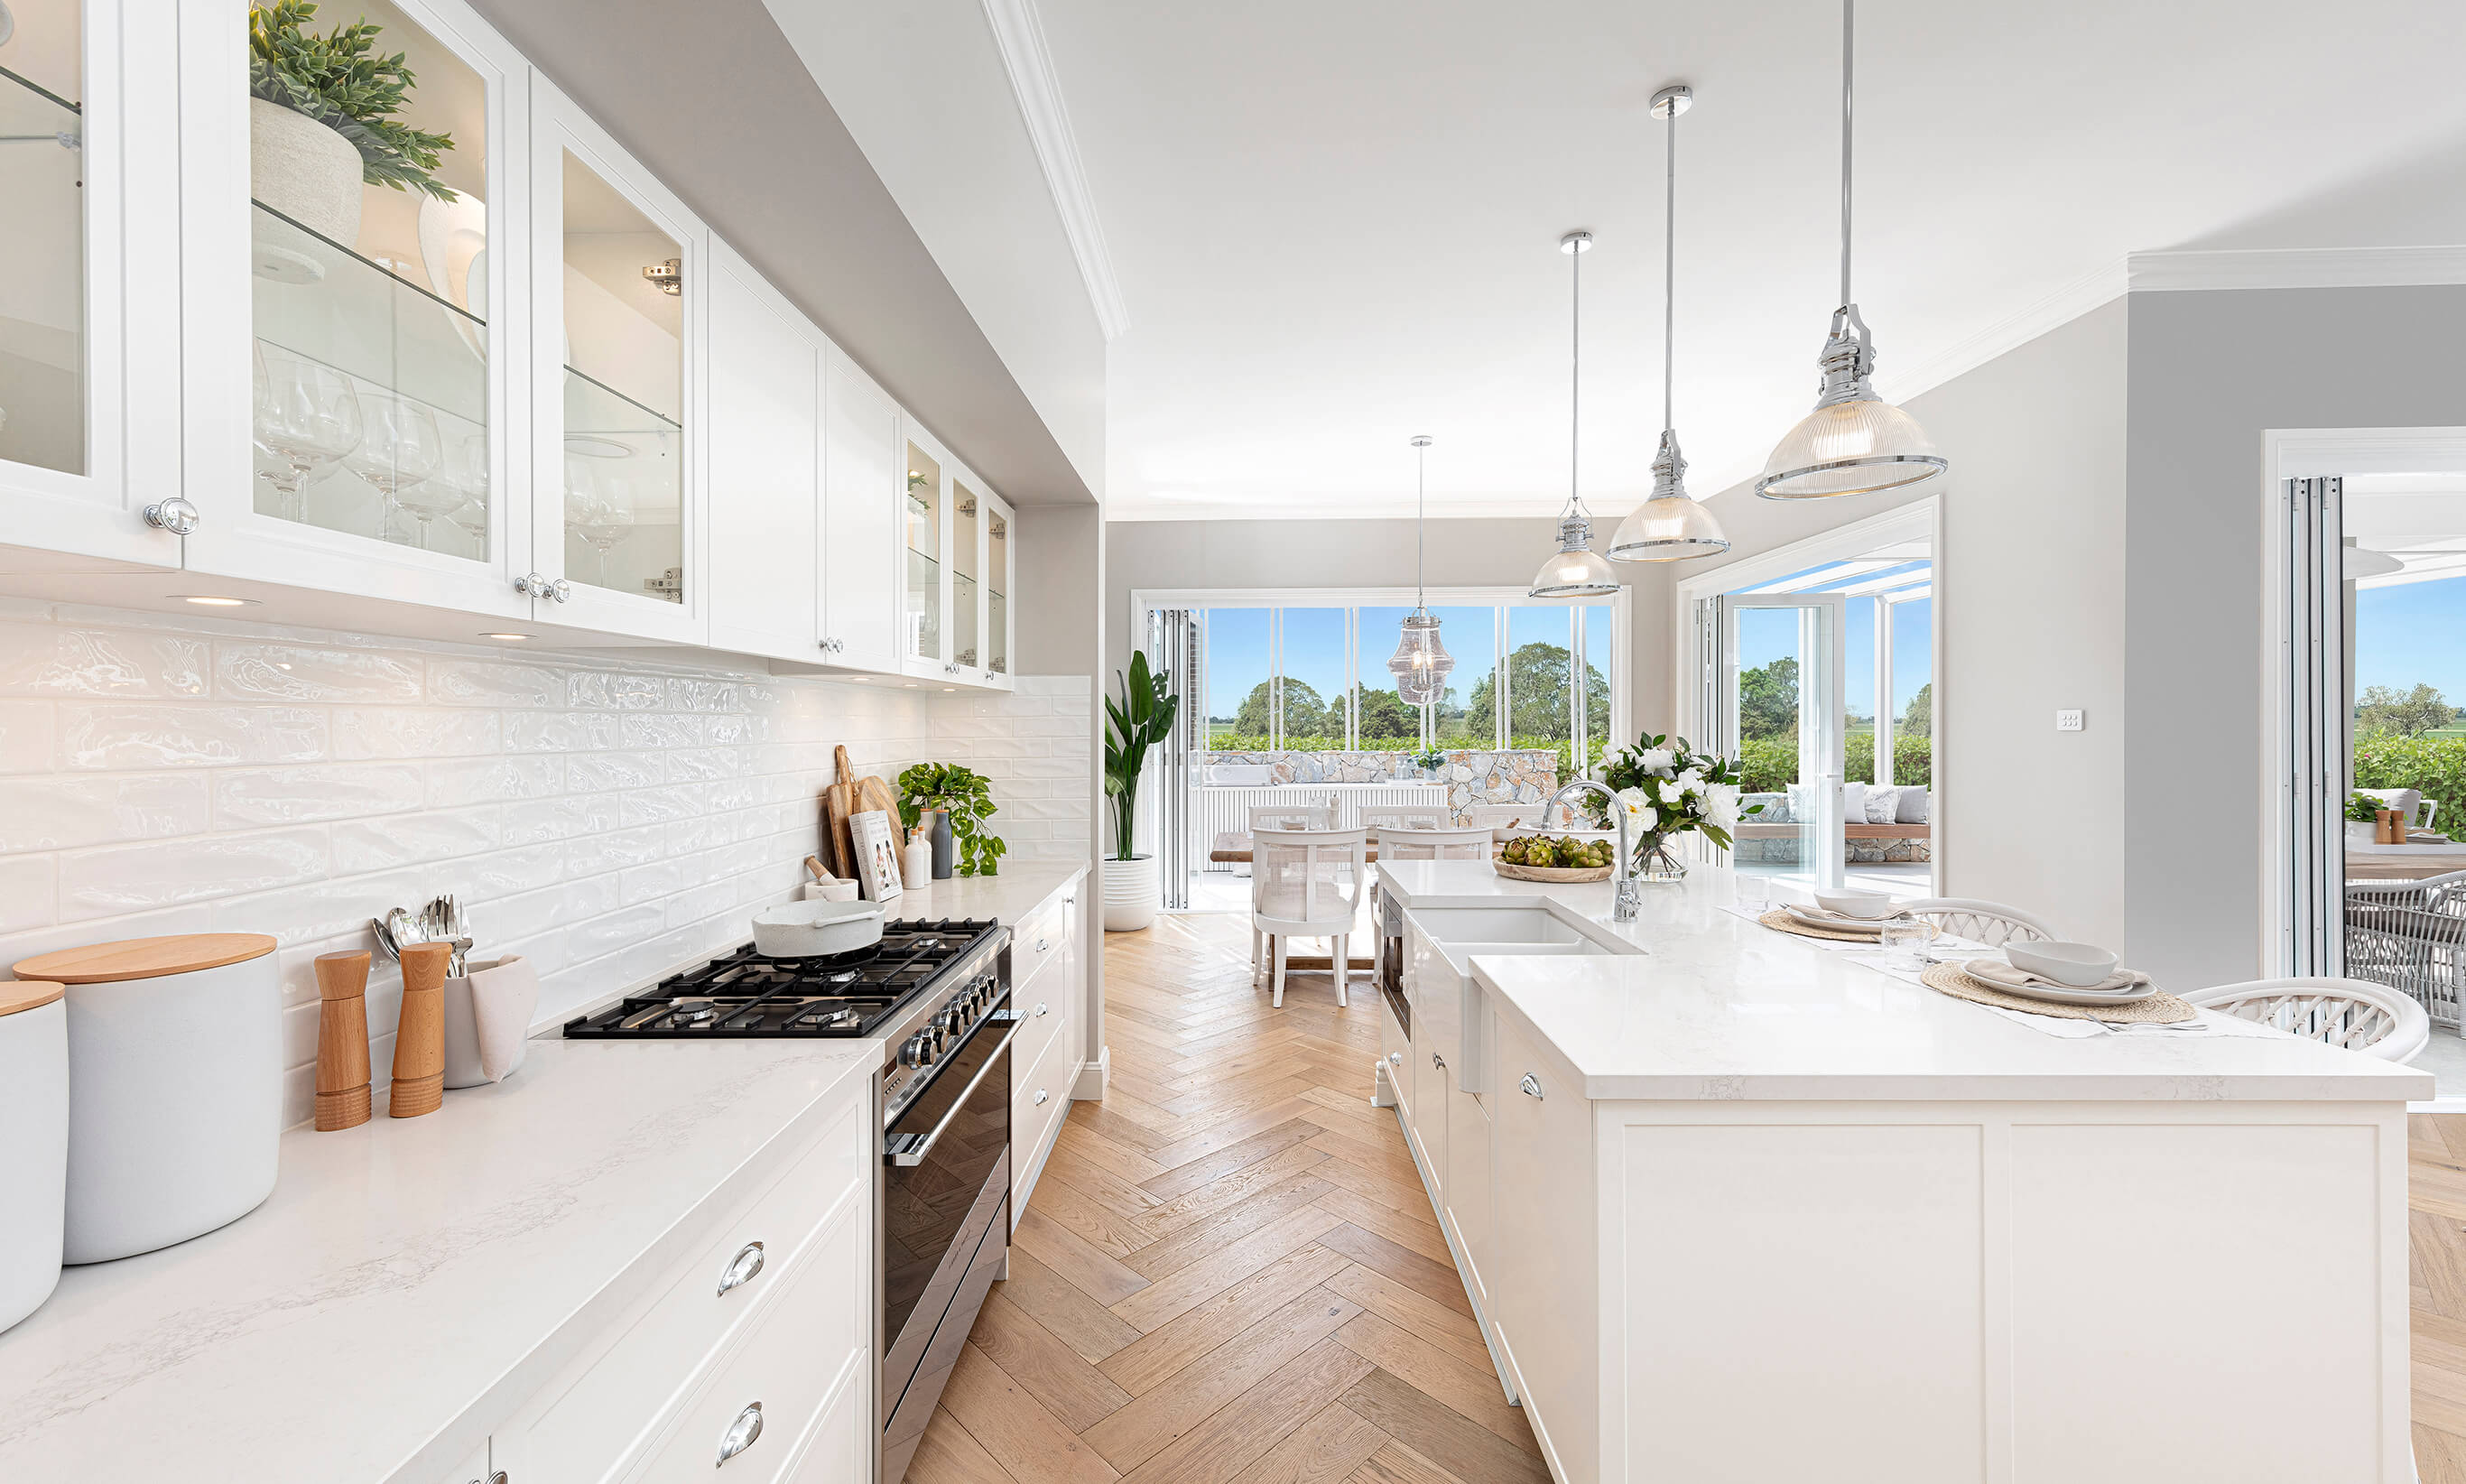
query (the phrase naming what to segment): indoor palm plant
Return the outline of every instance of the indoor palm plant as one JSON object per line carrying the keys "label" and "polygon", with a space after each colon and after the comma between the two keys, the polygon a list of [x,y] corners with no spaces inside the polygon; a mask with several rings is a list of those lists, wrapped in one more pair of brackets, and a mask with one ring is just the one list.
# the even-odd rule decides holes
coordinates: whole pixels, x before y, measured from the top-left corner
{"label": "indoor palm plant", "polygon": [[443,152],[456,146],[451,135],[415,128],[402,119],[416,80],[402,53],[385,54],[375,48],[382,28],[364,18],[318,35],[307,28],[319,9],[314,0],[280,0],[250,10],[250,82],[252,192],[260,203],[348,248],[358,237],[362,182],[418,191],[447,203],[458,195],[433,177]]}
{"label": "indoor palm plant", "polygon": [[1106,931],[1135,931],[1150,926],[1158,911],[1160,885],[1155,856],[1135,853],[1136,801],[1138,786],[1150,750],[1171,733],[1179,699],[1170,693],[1168,671],[1151,670],[1143,652],[1134,652],[1127,677],[1117,670],[1121,699],[1107,698],[1108,729],[1105,753],[1105,790],[1113,809],[1114,849],[1103,863]]}

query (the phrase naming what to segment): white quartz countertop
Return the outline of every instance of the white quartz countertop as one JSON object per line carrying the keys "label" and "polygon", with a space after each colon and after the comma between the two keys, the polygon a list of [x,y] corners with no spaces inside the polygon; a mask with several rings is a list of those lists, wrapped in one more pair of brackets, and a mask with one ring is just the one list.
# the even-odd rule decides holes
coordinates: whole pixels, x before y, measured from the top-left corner
{"label": "white quartz countertop", "polygon": [[[210,1235],[142,1256],[66,1270],[54,1297],[0,1339],[0,1479],[85,1484],[135,1480],[436,1484],[624,1304],[706,1235],[690,1217],[750,1195],[819,1131],[820,1120],[885,1060],[881,1042],[571,1043],[549,1033],[533,1039],[526,1065],[504,1084],[448,1092],[438,1113],[324,1135],[303,1127],[283,1135],[278,1189],[258,1210]],[[1052,895],[1078,868],[1040,867],[942,883],[891,903],[893,917],[1020,917]]]}
{"label": "white quartz countertop", "polygon": [[1728,870],[1698,866],[1680,884],[1647,884],[1638,921],[1610,923],[1611,886],[1512,882],[1481,863],[1394,862],[1376,868],[1405,909],[1476,908],[1544,896],[1581,920],[1588,934],[1642,948],[1642,954],[1547,956],[1484,954],[1471,959],[1472,974],[1504,1014],[1558,1050],[1593,1099],[1680,1100],[2425,1100],[2433,1094],[2431,1074],[2292,1037],[2174,1033],[2060,1038],[1861,965],[1861,954],[1835,952],[1760,926],[1728,910],[1735,888]]}

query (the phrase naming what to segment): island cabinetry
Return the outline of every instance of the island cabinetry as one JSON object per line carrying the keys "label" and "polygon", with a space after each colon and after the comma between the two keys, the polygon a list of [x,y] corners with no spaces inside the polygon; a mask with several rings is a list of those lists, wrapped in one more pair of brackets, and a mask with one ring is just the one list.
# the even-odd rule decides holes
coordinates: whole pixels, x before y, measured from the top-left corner
{"label": "island cabinetry", "polygon": [[1581,1081],[1558,1053],[1502,1016],[1497,1045],[1502,1090],[1496,1098],[1491,1169],[1495,1199],[1489,1313],[1493,1347],[1558,1478],[1566,1482],[1598,1478],[1599,1404],[1603,1390],[1603,1265],[1597,1258],[1601,1202],[1597,1201],[1591,1104],[1583,1098]]}

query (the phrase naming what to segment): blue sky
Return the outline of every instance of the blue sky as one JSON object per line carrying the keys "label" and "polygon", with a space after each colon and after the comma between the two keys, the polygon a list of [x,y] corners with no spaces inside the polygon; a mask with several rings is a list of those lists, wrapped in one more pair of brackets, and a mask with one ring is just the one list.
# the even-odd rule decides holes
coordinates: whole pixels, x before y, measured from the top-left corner
{"label": "blue sky", "polygon": [[[1225,608],[1207,611],[1209,651],[1207,710],[1211,716],[1231,717],[1253,688],[1267,677],[1267,609]],[[1310,685],[1325,699],[1341,695],[1345,686],[1344,610],[1340,608],[1284,608],[1284,673]],[[1496,663],[1493,608],[1432,605],[1441,622],[1441,641],[1457,663],[1450,681],[1459,705],[1468,696],[1471,686]],[[1397,646],[1401,621],[1410,608],[1395,606],[1360,609],[1358,672],[1364,686],[1392,686],[1385,664]],[[1564,647],[1570,639],[1569,605],[1538,604],[1510,608],[1510,648],[1540,641]],[[1593,666],[1607,675],[1612,612],[1605,604],[1582,607],[1587,620],[1587,657]]]}
{"label": "blue sky", "polygon": [[2432,685],[2452,706],[2466,705],[2466,576],[2358,591],[2356,616],[2356,693],[2376,685],[2406,691],[2418,682]]}
{"label": "blue sky", "polygon": [[[1897,716],[1932,676],[1931,597],[1894,605],[1894,709]],[[1852,715],[1869,715],[1873,709],[1875,598],[1852,596],[1846,599],[1845,667],[1845,709]],[[1750,669],[1796,653],[1798,641],[1797,614],[1792,610],[1739,610],[1738,660],[1741,669]],[[1923,564],[1911,564],[1913,570],[1923,570]]]}

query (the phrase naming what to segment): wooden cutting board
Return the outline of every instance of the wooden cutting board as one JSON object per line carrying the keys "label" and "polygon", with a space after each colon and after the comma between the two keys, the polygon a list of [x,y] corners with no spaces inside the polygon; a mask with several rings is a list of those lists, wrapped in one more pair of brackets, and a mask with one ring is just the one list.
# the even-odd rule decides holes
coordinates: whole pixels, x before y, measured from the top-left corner
{"label": "wooden cutting board", "polygon": [[900,810],[894,794],[889,785],[877,776],[867,776],[858,781],[858,791],[855,813],[879,809],[889,815],[895,835],[899,829]]}
{"label": "wooden cutting board", "polygon": [[846,880],[855,877],[854,855],[847,821],[857,810],[854,772],[845,748],[841,746],[835,749],[837,780],[825,788],[822,798],[824,843],[834,875]]}

